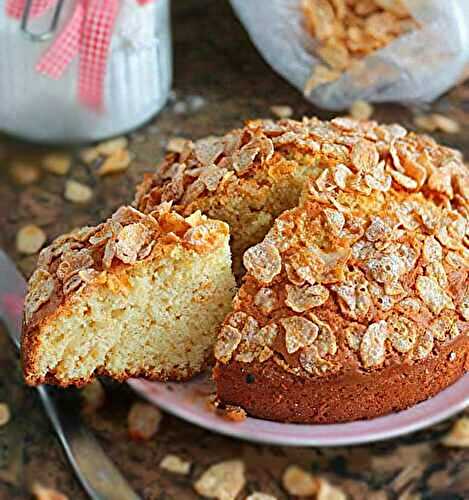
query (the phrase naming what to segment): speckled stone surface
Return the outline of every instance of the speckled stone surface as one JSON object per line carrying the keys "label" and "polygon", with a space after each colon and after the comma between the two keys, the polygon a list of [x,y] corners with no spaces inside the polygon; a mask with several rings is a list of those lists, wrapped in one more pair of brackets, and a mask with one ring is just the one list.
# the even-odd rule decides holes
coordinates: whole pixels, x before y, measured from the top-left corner
{"label": "speckled stone surface", "polygon": [[[175,136],[197,138],[226,131],[248,118],[270,116],[269,106],[282,104],[292,106],[296,118],[306,114],[329,118],[331,114],[313,108],[292,88],[272,71],[256,52],[225,0],[187,0],[173,3],[173,18],[175,57],[175,95],[161,114],[129,137],[134,160],[125,173],[99,178],[93,165],[85,166],[77,159],[66,178],[45,173],[38,181],[26,187],[15,184],[8,173],[11,160],[25,157],[34,163],[44,149],[0,137],[0,244],[15,260],[24,273],[28,274],[34,265],[36,257],[23,257],[15,251],[15,235],[22,225],[33,223],[43,227],[49,240],[64,231],[80,225],[98,222],[125,201],[131,201],[134,183],[163,156],[168,138]],[[153,440],[144,444],[132,442],[127,435],[127,413],[135,397],[127,386],[106,384],[107,398],[105,406],[86,420],[104,448],[144,499],[198,499],[192,484],[209,465],[225,459],[239,458],[245,461],[247,484],[239,498],[245,498],[251,491],[263,491],[280,499],[289,498],[281,485],[282,472],[288,464],[297,464],[314,473],[325,476],[354,499],[435,499],[461,500],[469,497],[469,449],[449,449],[439,445],[439,439],[450,427],[454,419],[422,432],[394,440],[360,447],[328,449],[303,449],[253,445],[212,434],[165,414],[160,430]],[[33,390],[24,387],[15,353],[1,331],[0,338],[0,400],[9,403],[12,420],[0,430],[0,499],[29,499],[31,485],[35,480],[59,490],[76,500],[87,498],[73,476]],[[469,122],[469,85],[459,87],[432,105],[431,109],[457,119],[462,126],[462,133],[453,135],[437,134],[438,140],[469,153],[469,134],[465,129]],[[82,205],[71,204],[63,198],[64,184],[67,178],[82,181],[93,188],[93,197],[90,203]],[[378,106],[374,118],[385,122],[397,121],[412,128],[412,111],[399,106]],[[159,461],[170,452],[194,463],[188,476],[173,475],[158,468]]]}

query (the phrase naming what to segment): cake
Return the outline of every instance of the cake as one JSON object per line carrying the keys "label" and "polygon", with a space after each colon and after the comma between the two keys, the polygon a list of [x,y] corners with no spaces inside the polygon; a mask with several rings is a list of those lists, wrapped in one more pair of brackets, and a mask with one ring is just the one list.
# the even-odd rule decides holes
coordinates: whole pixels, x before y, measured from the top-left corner
{"label": "cake", "polygon": [[208,219],[197,212],[185,218],[171,210],[167,202],[146,215],[131,207],[121,207],[105,222],[95,227],[85,227],[60,237],[40,253],[37,268],[31,277],[25,303],[22,348],[24,376],[29,385],[48,383],[62,386],[87,384],[95,375],[106,375],[120,381],[139,376],[155,380],[185,380],[200,372],[211,362],[214,342],[219,325],[229,311],[235,285],[231,269],[228,228],[225,223]]}
{"label": "cake", "polygon": [[[66,234],[41,253],[26,299],[23,344],[24,374],[28,383],[85,384],[95,375],[108,375],[120,381],[133,375],[158,380],[186,380],[215,363],[213,371],[220,405],[240,407],[252,416],[285,422],[328,423],[365,419],[404,409],[439,392],[460,378],[469,369],[469,175],[459,152],[436,143],[429,137],[407,132],[404,127],[336,118],[328,122],[306,118],[302,120],[255,120],[223,136],[185,142],[138,185],[133,207],[122,207],[104,224]],[[235,283],[231,268],[242,285],[233,300]]]}
{"label": "cake", "polygon": [[373,123],[360,123],[340,118],[325,125],[321,148],[333,152],[316,161],[323,167],[319,175],[313,174],[306,183],[298,205],[279,216],[264,239],[244,253],[244,265],[247,271],[234,302],[234,309],[225,320],[215,347],[216,366],[213,373],[221,403],[240,406],[252,416],[271,420],[304,423],[332,423],[372,418],[409,407],[434,395],[460,378],[469,369],[469,331],[468,172],[458,152],[440,146],[428,137],[412,134],[399,127],[383,129]]}

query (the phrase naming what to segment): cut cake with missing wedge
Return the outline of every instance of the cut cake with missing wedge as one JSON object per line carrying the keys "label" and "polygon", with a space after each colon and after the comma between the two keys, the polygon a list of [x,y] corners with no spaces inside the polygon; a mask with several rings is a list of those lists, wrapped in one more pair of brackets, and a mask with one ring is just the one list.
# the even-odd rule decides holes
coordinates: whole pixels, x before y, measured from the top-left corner
{"label": "cut cake with missing wedge", "polygon": [[217,329],[230,308],[235,285],[231,269],[228,226],[223,222],[211,220],[197,213],[185,218],[172,211],[170,204],[164,204],[147,216],[131,207],[122,207],[107,221],[95,227],[85,227],[60,237],[41,252],[36,270],[30,280],[25,305],[22,350],[24,375],[28,384],[52,383],[62,386],[86,384],[96,375],[106,375],[118,380],[141,376],[156,380],[185,380],[203,370],[210,361]]}

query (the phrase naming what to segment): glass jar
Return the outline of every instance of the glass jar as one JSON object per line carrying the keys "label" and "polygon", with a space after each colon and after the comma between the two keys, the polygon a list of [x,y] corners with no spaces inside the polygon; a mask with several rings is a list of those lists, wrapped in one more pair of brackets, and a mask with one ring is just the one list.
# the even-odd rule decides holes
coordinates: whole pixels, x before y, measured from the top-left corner
{"label": "glass jar", "polygon": [[[75,2],[65,1],[53,39],[44,42],[32,41],[21,30],[19,21],[5,15],[5,0],[0,0],[0,130],[33,141],[48,143],[69,143],[93,141],[130,131],[149,119],[163,107],[169,95],[172,79],[172,57],[169,0],[154,0],[139,6],[136,0],[121,0],[119,13],[114,28],[108,55],[103,94],[103,111],[99,112],[86,107],[77,99],[78,71],[77,57],[70,65],[60,79],[54,80],[37,72],[35,67],[41,57],[67,23],[75,7]],[[29,28],[34,32],[41,32],[50,25],[53,10],[33,19]]]}

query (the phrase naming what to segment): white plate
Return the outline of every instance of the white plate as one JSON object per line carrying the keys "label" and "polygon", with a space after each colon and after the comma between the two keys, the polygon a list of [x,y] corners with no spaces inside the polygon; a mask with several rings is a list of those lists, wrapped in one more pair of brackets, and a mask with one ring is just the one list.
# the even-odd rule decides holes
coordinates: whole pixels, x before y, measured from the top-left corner
{"label": "white plate", "polygon": [[370,420],[339,424],[305,425],[273,422],[249,417],[241,422],[229,422],[209,411],[206,406],[206,396],[214,392],[212,384],[207,375],[201,376],[188,383],[158,383],[137,379],[129,380],[130,386],[142,396],[162,409],[196,425],[218,433],[246,440],[270,444],[298,446],[340,446],[358,444],[392,438],[427,427],[452,416],[465,408],[469,405],[469,374],[466,374],[463,378],[436,396],[407,410]]}

